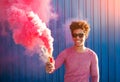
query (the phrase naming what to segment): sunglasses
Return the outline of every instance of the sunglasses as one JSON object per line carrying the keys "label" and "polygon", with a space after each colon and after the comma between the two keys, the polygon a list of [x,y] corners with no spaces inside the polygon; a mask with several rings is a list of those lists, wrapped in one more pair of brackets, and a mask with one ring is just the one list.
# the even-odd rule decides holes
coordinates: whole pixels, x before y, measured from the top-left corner
{"label": "sunglasses", "polygon": [[76,34],[78,33],[73,33],[72,36],[73,38],[77,38],[78,35],[79,38],[83,38],[84,34],[85,33],[80,33]]}

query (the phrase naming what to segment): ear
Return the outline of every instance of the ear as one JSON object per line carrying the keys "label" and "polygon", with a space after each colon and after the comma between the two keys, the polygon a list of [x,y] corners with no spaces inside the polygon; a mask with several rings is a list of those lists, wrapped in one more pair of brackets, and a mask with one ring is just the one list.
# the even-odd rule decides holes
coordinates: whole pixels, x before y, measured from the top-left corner
{"label": "ear", "polygon": [[88,35],[85,35],[85,39],[89,38],[88,37]]}

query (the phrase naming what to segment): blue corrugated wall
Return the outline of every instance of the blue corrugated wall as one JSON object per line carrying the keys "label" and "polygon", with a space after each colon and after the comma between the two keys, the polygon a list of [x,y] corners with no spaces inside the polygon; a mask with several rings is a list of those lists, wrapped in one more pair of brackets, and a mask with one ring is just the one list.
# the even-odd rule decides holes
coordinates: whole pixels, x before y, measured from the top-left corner
{"label": "blue corrugated wall", "polygon": [[[52,35],[54,38],[54,50],[53,55],[55,59],[59,53],[64,49],[72,45],[71,36],[70,38],[68,30],[64,27],[67,21],[71,21],[73,19],[87,20],[90,24],[91,28],[91,31],[89,37],[86,42],[86,46],[91,48],[92,49],[97,53],[99,60],[100,78],[100,82],[120,82],[120,42],[119,44],[120,36],[120,0],[52,0],[52,3],[56,13],[58,14],[58,19],[56,20],[51,20],[49,26],[47,26],[51,29]],[[26,55],[24,52],[24,48],[20,45],[16,45],[13,40],[12,38],[12,34],[8,29],[8,35],[10,35],[5,37],[1,36],[0,37],[0,82],[63,82],[64,78],[64,66],[63,66],[52,74],[48,74],[45,72],[44,65],[39,59],[38,55],[30,56]],[[5,27],[9,27],[7,23],[4,23]],[[1,28],[3,24],[0,24]]]}

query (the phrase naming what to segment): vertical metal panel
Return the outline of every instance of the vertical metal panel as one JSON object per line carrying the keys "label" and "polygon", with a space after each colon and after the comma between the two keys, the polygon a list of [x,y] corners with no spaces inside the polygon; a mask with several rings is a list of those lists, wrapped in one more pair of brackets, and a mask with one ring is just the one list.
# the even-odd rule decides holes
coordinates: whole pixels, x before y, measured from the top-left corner
{"label": "vertical metal panel", "polygon": [[120,74],[119,76],[120,72],[120,69],[119,71],[120,67],[119,65],[120,61],[120,46],[119,42],[120,38],[120,3],[119,5],[120,1],[120,0],[115,0],[115,51],[116,59],[115,60],[116,64],[115,62],[116,67],[115,71],[116,75],[115,80],[116,78],[116,82],[119,82],[120,80]]}
{"label": "vertical metal panel", "polygon": [[106,1],[102,0],[101,1],[101,61],[100,61],[102,65],[101,66],[101,73],[100,71],[101,77],[101,81],[103,82],[107,81],[105,82],[109,82],[108,79],[108,73],[109,75],[108,68],[108,47],[107,40],[108,42],[107,37],[107,25],[108,27],[107,22],[107,1],[105,0]]}

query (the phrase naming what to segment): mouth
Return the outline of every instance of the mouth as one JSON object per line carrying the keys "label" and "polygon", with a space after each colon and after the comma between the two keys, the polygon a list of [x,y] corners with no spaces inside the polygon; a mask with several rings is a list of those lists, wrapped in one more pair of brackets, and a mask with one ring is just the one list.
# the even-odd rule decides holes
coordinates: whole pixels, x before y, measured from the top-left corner
{"label": "mouth", "polygon": [[82,41],[78,40],[76,41],[75,42],[75,46],[77,47],[81,47],[83,45]]}
{"label": "mouth", "polygon": [[80,43],[82,41],[78,40],[77,39],[76,43]]}

